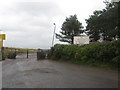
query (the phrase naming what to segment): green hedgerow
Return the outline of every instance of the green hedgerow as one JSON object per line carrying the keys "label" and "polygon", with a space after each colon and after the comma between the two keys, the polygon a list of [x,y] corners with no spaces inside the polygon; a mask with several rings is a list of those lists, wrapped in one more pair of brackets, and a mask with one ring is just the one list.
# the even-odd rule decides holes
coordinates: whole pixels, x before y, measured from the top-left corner
{"label": "green hedgerow", "polygon": [[93,63],[101,63],[106,64],[117,65],[118,62],[120,62],[120,41],[111,41],[113,42],[108,42],[93,44],[86,45],[78,47],[79,46],[73,45],[62,45],[58,44],[51,48],[51,50],[50,54],[52,58],[53,59],[60,60],[71,61],[76,63],[77,62],[84,62],[88,63],[88,62],[92,64]]}

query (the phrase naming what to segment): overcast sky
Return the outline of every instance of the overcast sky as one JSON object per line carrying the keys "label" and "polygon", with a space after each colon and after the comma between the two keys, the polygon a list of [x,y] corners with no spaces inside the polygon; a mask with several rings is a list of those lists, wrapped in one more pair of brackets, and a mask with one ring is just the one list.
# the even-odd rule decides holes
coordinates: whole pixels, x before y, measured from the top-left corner
{"label": "overcast sky", "polygon": [[[88,19],[91,14],[96,10],[100,10],[104,8],[105,8],[105,6],[103,2],[105,0],[0,0],[0,30],[3,30],[0,33],[5,33],[7,36],[7,38],[4,43],[4,46],[11,47],[30,48],[42,48],[46,49],[51,47],[52,43],[52,38],[54,27],[53,23],[56,23],[56,32],[57,34],[60,30],[61,26],[65,19],[65,18],[75,14],[77,15],[78,19],[83,25],[84,26],[86,25],[85,20],[86,19]],[[55,40],[55,43],[61,43],[57,40]]]}

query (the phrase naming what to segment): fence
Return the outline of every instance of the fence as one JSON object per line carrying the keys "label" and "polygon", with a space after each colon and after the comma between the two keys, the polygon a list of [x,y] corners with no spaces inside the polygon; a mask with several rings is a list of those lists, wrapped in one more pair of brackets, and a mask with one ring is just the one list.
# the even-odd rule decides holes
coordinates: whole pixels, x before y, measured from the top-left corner
{"label": "fence", "polygon": [[[22,54],[35,53],[38,51],[35,49],[30,49],[18,48],[4,47],[3,49],[2,56],[1,56],[4,60],[4,58],[8,58],[8,57],[10,53],[14,53],[14,51],[17,55]],[[26,57],[28,57],[27,55]]]}

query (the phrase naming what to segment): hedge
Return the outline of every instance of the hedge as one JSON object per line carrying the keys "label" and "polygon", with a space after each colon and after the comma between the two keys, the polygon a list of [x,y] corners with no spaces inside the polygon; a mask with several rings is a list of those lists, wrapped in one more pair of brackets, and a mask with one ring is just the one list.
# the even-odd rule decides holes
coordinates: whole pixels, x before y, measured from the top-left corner
{"label": "hedge", "polygon": [[51,48],[50,55],[51,58],[57,60],[62,60],[75,62],[79,63],[84,62],[89,63],[87,62],[92,63],[101,63],[113,65],[115,66],[116,64],[117,66],[119,61],[120,63],[120,41],[111,41],[113,42],[108,42],[93,44],[86,45],[78,47],[79,46],[73,45],[63,45],[57,44],[53,47]]}

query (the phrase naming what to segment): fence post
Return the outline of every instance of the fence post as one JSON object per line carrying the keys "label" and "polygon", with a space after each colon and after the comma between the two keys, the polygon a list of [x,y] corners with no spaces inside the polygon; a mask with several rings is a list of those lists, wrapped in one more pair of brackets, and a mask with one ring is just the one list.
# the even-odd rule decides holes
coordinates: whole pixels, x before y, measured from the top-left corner
{"label": "fence post", "polygon": [[29,53],[27,48],[27,50],[27,57],[28,59],[28,55]]}

